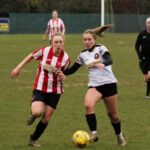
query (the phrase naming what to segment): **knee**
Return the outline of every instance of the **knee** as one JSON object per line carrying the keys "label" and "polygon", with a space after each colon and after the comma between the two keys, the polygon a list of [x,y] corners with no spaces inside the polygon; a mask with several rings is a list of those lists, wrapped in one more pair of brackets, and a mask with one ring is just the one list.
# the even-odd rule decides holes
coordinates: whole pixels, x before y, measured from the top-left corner
{"label": "knee", "polygon": [[93,112],[94,108],[94,106],[93,105],[89,103],[85,103],[85,105],[84,105],[87,113],[89,113]]}
{"label": "knee", "polygon": [[43,115],[43,110],[41,109],[37,109],[33,108],[35,109],[32,108],[32,115],[36,117],[40,117],[41,115],[42,113]]}
{"label": "knee", "polygon": [[36,117],[37,117],[41,116],[42,112],[41,110],[32,110],[32,115]]}
{"label": "knee", "polygon": [[43,115],[44,110],[44,107],[40,105],[36,105],[32,104],[31,108],[32,114],[33,115],[37,117],[39,117],[42,113]]}
{"label": "knee", "polygon": [[117,113],[108,113],[108,115],[111,121],[114,122],[118,122],[120,119]]}

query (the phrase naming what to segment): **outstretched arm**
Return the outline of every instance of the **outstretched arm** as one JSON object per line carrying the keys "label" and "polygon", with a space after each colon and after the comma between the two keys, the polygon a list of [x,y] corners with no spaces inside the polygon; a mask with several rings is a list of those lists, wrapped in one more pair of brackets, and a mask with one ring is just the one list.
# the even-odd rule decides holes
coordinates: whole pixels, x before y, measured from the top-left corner
{"label": "outstretched arm", "polygon": [[75,73],[81,66],[81,65],[75,62],[71,67],[67,69],[62,72],[63,71],[59,71],[57,74],[60,79],[61,80],[65,80],[66,79],[66,75],[69,75]]}
{"label": "outstretched arm", "polygon": [[42,40],[45,40],[47,38],[50,31],[50,30],[51,29],[47,28],[43,37]]}
{"label": "outstretched arm", "polygon": [[26,64],[31,61],[33,57],[31,52],[27,57],[26,57],[13,69],[11,73],[11,77],[13,78],[17,77],[22,69],[25,65]]}
{"label": "outstretched arm", "polygon": [[63,71],[65,72],[62,72],[66,75],[69,75],[75,73],[81,66],[81,65],[75,62],[71,67]]}

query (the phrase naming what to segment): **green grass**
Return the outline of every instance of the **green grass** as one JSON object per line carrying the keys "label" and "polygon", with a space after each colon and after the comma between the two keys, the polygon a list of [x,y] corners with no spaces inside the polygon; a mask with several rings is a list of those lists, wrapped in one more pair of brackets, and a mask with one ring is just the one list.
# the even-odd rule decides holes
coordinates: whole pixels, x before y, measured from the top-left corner
{"label": "green grass", "polygon": [[[139,69],[137,57],[134,49],[134,45],[137,34],[106,34],[104,38],[98,40],[98,43],[103,43],[107,46],[111,53],[114,61],[113,70],[118,80],[119,100],[119,110],[122,121],[122,127],[128,144],[125,147],[121,148],[116,145],[116,139],[115,135],[105,111],[105,107],[102,101],[97,105],[95,110],[97,115],[98,123],[98,130],[100,134],[100,142],[88,145],[85,149],[90,150],[114,150],[118,149],[131,150],[148,150],[150,143],[150,101],[144,99],[145,91],[146,86],[143,81],[143,77]],[[37,48],[48,45],[48,42],[41,42],[42,35],[38,35],[0,35],[0,86],[0,150],[4,149],[9,150],[25,150],[32,149],[27,146],[29,136],[33,131],[38,121],[38,120],[30,127],[26,125],[26,119],[30,111],[30,102],[33,84],[36,73],[36,68],[38,63],[33,61],[24,68],[19,77],[15,79],[11,79],[10,74],[11,70],[28,54]],[[76,150],[71,141],[72,134],[77,130],[81,129],[89,131],[84,117],[84,111],[85,113],[83,102],[84,97],[87,87],[87,71],[86,67],[82,67],[77,73],[71,76],[67,77],[67,79],[64,83],[65,87],[65,93],[62,97],[57,109],[49,123],[48,127],[43,135],[39,140],[42,145],[41,150]],[[80,51],[83,50],[82,39],[82,35],[66,35],[66,50],[70,56],[73,63]]]}

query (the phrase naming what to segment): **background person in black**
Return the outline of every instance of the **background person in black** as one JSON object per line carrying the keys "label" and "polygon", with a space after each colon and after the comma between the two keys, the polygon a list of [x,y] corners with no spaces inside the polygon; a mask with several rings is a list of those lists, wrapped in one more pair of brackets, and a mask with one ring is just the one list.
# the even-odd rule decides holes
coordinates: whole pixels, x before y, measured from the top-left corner
{"label": "background person in black", "polygon": [[135,46],[136,51],[138,55],[140,68],[142,72],[144,75],[144,80],[147,84],[147,87],[146,94],[145,98],[149,98],[150,100],[150,17],[146,19],[146,29],[139,33],[139,34],[136,41]]}

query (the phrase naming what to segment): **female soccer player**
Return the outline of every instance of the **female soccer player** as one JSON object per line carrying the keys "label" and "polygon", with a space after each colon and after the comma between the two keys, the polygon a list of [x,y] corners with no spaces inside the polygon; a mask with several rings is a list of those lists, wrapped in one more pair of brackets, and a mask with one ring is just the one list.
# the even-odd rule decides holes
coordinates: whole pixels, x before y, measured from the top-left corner
{"label": "female soccer player", "polygon": [[52,115],[55,110],[60,98],[60,97],[63,92],[62,81],[58,76],[57,78],[57,71],[60,70],[64,71],[68,66],[70,62],[69,56],[68,55],[64,50],[64,38],[62,34],[60,33],[55,33],[52,40],[52,46],[48,47],[44,47],[37,50],[30,54],[26,57],[18,64],[16,68],[15,67],[10,75],[14,78],[18,76],[24,66],[28,63],[34,58],[36,60],[40,61],[40,63],[38,68],[38,72],[35,80],[33,94],[32,99],[31,110],[32,114],[31,115],[27,121],[27,124],[30,125],[33,123],[36,118],[41,116],[41,119],[32,135],[31,134],[30,139],[29,146],[33,146],[38,147],[40,146],[36,141],[42,134],[47,126],[48,123]]}
{"label": "female soccer player", "polygon": [[46,36],[49,36],[49,40],[51,44],[51,40],[54,34],[54,33],[59,32],[61,32],[63,35],[65,32],[65,26],[61,18],[58,17],[58,13],[55,9],[52,13],[52,19],[49,20],[47,26],[47,28],[43,37],[43,41],[44,40],[48,37]]}
{"label": "female soccer player", "polygon": [[89,79],[88,88],[87,92],[85,96],[85,103],[86,117],[87,123],[92,134],[91,139],[91,141],[95,142],[98,141],[97,124],[96,113],[95,115],[94,109],[96,104],[102,99],[103,99],[106,107],[108,116],[109,116],[110,120],[115,132],[117,139],[118,144],[124,146],[125,144],[125,140],[122,133],[121,128],[121,121],[118,115],[117,103],[118,99],[117,94],[117,80],[114,75],[112,71],[111,65],[112,63],[112,59],[108,50],[104,45],[100,44],[96,44],[96,38],[98,34],[100,36],[103,31],[112,26],[108,25],[104,25],[106,26],[86,30],[83,35],[83,43],[85,47],[85,48],[79,55],[76,61],[73,65],[73,66],[63,72],[64,73],[61,72],[58,74],[60,78],[64,79],[65,75],[69,75],[72,74],[78,70],[81,66],[85,65],[88,67],[89,75],[88,73]]}
{"label": "female soccer player", "polygon": [[139,64],[142,72],[144,76],[144,81],[146,82],[147,86],[146,94],[145,98],[150,99],[150,17],[146,19],[146,29],[139,33],[139,34],[136,41],[135,46],[136,51],[138,55],[139,60]]}

